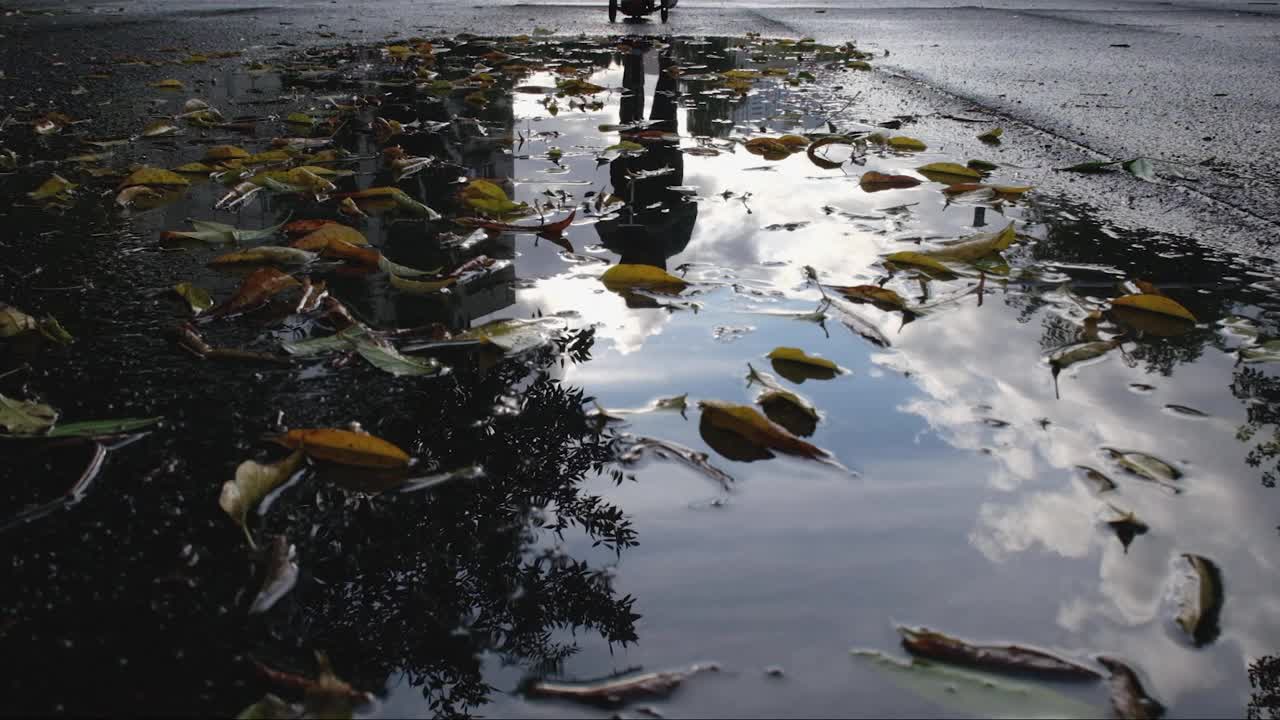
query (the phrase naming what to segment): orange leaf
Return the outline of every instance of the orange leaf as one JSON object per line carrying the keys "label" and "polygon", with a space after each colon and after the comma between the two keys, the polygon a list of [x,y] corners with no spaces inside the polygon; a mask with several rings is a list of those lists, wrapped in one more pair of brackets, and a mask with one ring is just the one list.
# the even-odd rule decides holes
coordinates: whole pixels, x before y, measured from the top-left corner
{"label": "orange leaf", "polygon": [[919,179],[904,175],[890,175],[872,171],[863,174],[860,180],[860,186],[864,191],[869,193],[892,189],[903,189],[917,186],[923,183]]}
{"label": "orange leaf", "polygon": [[375,468],[400,468],[408,466],[410,458],[408,454],[395,445],[371,435],[336,429],[302,429],[290,431],[274,440],[288,448],[300,449],[313,458],[346,465]]}
{"label": "orange leaf", "polygon": [[306,250],[318,251],[322,250],[335,240],[351,245],[366,246],[370,243],[361,232],[355,229],[339,223],[327,223],[290,244],[294,247]]}
{"label": "orange leaf", "polygon": [[329,224],[337,224],[336,221],[325,219],[305,219],[289,222],[283,228],[284,233],[289,236],[302,235],[307,235]]}
{"label": "orange leaf", "polygon": [[209,313],[208,317],[218,317],[230,314],[239,313],[265,303],[272,296],[283,290],[300,284],[295,278],[274,268],[259,268],[244,279],[234,296],[225,303]]}

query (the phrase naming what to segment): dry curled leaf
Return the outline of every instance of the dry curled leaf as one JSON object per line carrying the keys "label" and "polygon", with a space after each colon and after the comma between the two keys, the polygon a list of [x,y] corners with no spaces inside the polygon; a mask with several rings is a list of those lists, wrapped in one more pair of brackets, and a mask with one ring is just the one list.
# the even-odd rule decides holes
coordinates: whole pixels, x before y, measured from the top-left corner
{"label": "dry curled leaf", "polygon": [[1014,645],[979,645],[924,628],[898,627],[903,646],[914,655],[957,664],[996,670],[1017,671],[1076,679],[1100,679],[1100,674],[1089,668],[1040,650]]}
{"label": "dry curled leaf", "polygon": [[247,523],[248,512],[273,490],[285,482],[298,468],[302,461],[303,455],[302,451],[295,451],[281,461],[270,464],[264,464],[251,460],[244,461],[236,469],[235,478],[224,483],[219,498],[219,505],[243,530],[251,546],[257,547]]}
{"label": "dry curled leaf", "polygon": [[210,316],[217,317],[244,312],[262,304],[281,291],[301,284],[295,278],[274,268],[266,267],[257,270],[244,279],[235,294],[227,302],[211,311]]}

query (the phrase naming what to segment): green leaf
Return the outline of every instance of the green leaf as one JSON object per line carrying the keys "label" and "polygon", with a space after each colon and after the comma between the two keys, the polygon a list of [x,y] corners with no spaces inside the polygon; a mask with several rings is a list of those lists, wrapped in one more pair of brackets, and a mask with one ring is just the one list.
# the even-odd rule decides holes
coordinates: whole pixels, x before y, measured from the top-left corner
{"label": "green leaf", "polygon": [[1139,157],[1122,163],[1123,168],[1132,175],[1146,181],[1156,181],[1154,167],[1148,158]]}
{"label": "green leaf", "polygon": [[59,413],[51,406],[31,401],[23,401],[9,398],[0,393],[0,425],[15,434],[35,434],[40,433],[53,426],[57,419]]}
{"label": "green leaf", "polygon": [[107,420],[82,421],[55,426],[45,437],[93,437],[126,433],[141,429],[158,423],[163,418],[158,416],[149,418],[127,418]]}
{"label": "green leaf", "polygon": [[422,360],[405,356],[389,344],[380,344],[367,337],[357,337],[349,341],[363,358],[376,367],[395,376],[434,376],[446,372],[447,368],[433,358]]}
{"label": "green leaf", "polygon": [[1104,710],[1043,686],[1010,680],[991,674],[923,660],[900,661],[878,651],[854,650],[850,652],[856,661],[870,666],[886,676],[896,686],[953,713],[976,717],[1005,718],[1100,718],[1105,716]]}
{"label": "green leaf", "polygon": [[173,288],[174,292],[186,300],[194,313],[198,314],[213,307],[214,302],[209,293],[205,290],[188,282],[179,282]]}

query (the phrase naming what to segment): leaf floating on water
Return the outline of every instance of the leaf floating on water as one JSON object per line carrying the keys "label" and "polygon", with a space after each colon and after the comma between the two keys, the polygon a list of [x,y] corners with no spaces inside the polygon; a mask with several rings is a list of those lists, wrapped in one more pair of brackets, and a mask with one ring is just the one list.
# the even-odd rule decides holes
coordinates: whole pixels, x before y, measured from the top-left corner
{"label": "leaf floating on water", "polygon": [[1117,487],[1116,483],[1103,473],[1093,468],[1086,466],[1076,466],[1076,469],[1080,470],[1083,476],[1091,485],[1094,492],[1098,494],[1114,491]]}
{"label": "leaf floating on water", "polygon": [[241,159],[245,159],[250,157],[250,153],[238,146],[232,145],[215,145],[206,149],[203,160],[210,161],[219,161]]}
{"label": "leaf floating on water", "polygon": [[1220,570],[1212,561],[1200,555],[1184,554],[1180,557],[1190,566],[1190,574],[1179,586],[1180,594],[1179,601],[1180,609],[1176,619],[1177,624],[1187,635],[1196,647],[1201,647],[1214,641],[1220,634],[1220,615],[1224,597]]}
{"label": "leaf floating on water", "polygon": [[927,145],[923,142],[917,139],[905,136],[895,136],[887,139],[886,143],[895,150],[913,152],[927,150]]}
{"label": "leaf floating on water", "polygon": [[244,279],[233,297],[210,312],[210,317],[217,317],[244,312],[263,304],[276,294],[288,288],[301,285],[296,279],[274,268],[266,267],[255,271]]}
{"label": "leaf floating on water", "polygon": [[1267,362],[1280,362],[1280,339],[1265,342],[1258,346],[1241,348],[1239,352],[1239,356],[1242,362],[1248,363]]}
{"label": "leaf floating on water", "polygon": [[977,136],[977,138],[981,141],[993,144],[998,144],[1000,141],[1003,134],[1003,129],[998,127],[987,131]]}
{"label": "leaf floating on water", "polygon": [[839,373],[840,369],[838,365],[831,360],[817,356],[809,355],[799,348],[778,346],[766,356],[772,360],[779,360],[806,365]]}
{"label": "leaf floating on water", "polygon": [[1152,182],[1157,179],[1155,173],[1154,167],[1150,161],[1146,158],[1139,157],[1122,163],[1123,169],[1132,175],[1140,179]]}
{"label": "leaf floating on water", "polygon": [[920,179],[909,176],[885,174],[873,171],[869,171],[860,176],[859,185],[863,191],[870,193],[893,189],[905,189],[915,187],[923,183]]}
{"label": "leaf floating on water", "polygon": [[15,434],[35,434],[44,432],[53,426],[58,417],[58,413],[55,409],[48,405],[31,401],[25,401],[13,399],[0,394],[0,426]]}
{"label": "leaf floating on water", "polygon": [[159,89],[171,89],[175,90],[184,89],[184,85],[180,80],[174,79],[166,79],[149,83],[149,87]]}
{"label": "leaf floating on water", "polygon": [[408,357],[402,354],[393,346],[385,342],[378,342],[367,336],[360,336],[351,340],[357,353],[372,365],[395,376],[433,376],[441,374],[447,370],[442,364],[431,358],[424,360]]}
{"label": "leaf floating on water", "polygon": [[857,286],[837,287],[833,288],[846,298],[858,302],[867,302],[883,309],[908,311],[906,302],[896,291],[876,285],[859,285]]}
{"label": "leaf floating on water", "polygon": [[937,259],[946,259],[967,262],[974,262],[994,253],[1004,250],[1011,246],[1016,239],[1016,232],[1014,228],[1014,223],[1010,222],[1003,230],[993,233],[978,233],[950,245],[941,248],[925,251],[921,254]]}
{"label": "leaf floating on water", "polygon": [[142,167],[129,174],[117,188],[122,189],[134,186],[188,186],[191,182],[184,177],[166,169],[151,167]]}
{"label": "leaf floating on water", "polygon": [[874,650],[851,650],[854,660],[867,663],[888,676],[894,685],[951,712],[974,717],[1007,718],[1096,718],[1102,715],[1101,710],[1045,687],[1011,680],[986,673],[918,659],[901,661]]}
{"label": "leaf floating on water", "polygon": [[16,307],[0,302],[0,338],[9,337],[29,331],[36,330],[38,325],[36,319]]}
{"label": "leaf floating on water", "polygon": [[409,455],[393,444],[371,435],[338,429],[302,429],[290,431],[274,440],[279,444],[302,451],[312,458],[351,466],[375,468],[399,468],[408,466],[410,459]]}
{"label": "leaf floating on water", "polygon": [[1131,511],[1126,513],[1111,505],[1112,510],[1121,516],[1107,521],[1107,525],[1111,528],[1121,542],[1126,553],[1132,541],[1136,536],[1146,534],[1150,528]]}
{"label": "leaf floating on water", "polygon": [[838,169],[843,166],[844,162],[837,162],[817,154],[817,150],[823,147],[834,144],[850,144],[850,140],[839,137],[829,137],[814,142],[807,147],[806,153],[810,161],[816,166],[823,169]]}
{"label": "leaf floating on water", "polygon": [[248,611],[251,614],[266,612],[295,586],[299,573],[299,568],[296,562],[296,549],[284,535],[275,535],[264,553],[263,582]]}
{"label": "leaf floating on water", "polygon": [[660,698],[668,696],[687,678],[703,672],[718,672],[719,666],[713,663],[699,663],[684,669],[630,674],[592,682],[560,682],[545,680],[530,680],[522,683],[522,692],[527,696],[565,699],[594,704],[617,707],[640,698]]}
{"label": "leaf floating on water", "polygon": [[730,490],[734,481],[732,476],[711,464],[707,453],[697,451],[677,443],[656,438],[639,436],[623,433],[619,436],[622,447],[617,457],[618,461],[625,464],[635,463],[641,459],[645,453],[651,453],[662,459],[676,460],[716,481],[726,491]]}
{"label": "leaf floating on water", "polygon": [[[1105,447],[1101,449],[1115,462],[1130,473],[1149,481],[1167,485],[1181,478],[1183,474],[1174,467],[1155,457],[1144,453],[1133,451],[1123,451],[1112,448]],[[1180,489],[1172,488],[1178,493]]]}
{"label": "leaf floating on water", "polygon": [[655,266],[640,264],[619,264],[611,267],[601,276],[601,280],[609,290],[642,289],[677,291],[684,289],[689,283],[678,277],[674,276]]}
{"label": "leaf floating on water", "polygon": [[941,274],[952,274],[951,269],[940,261],[923,253],[911,251],[901,251],[884,256],[883,261],[897,265],[908,265],[923,268]]}
{"label": "leaf floating on water", "polygon": [[1180,304],[1164,295],[1145,293],[1127,295],[1115,298],[1111,302],[1113,307],[1119,306],[1168,316],[1194,323],[1198,321],[1193,314]]}
{"label": "leaf floating on water", "polygon": [[1098,679],[1102,676],[1094,670],[1043,651],[1016,645],[977,645],[925,628],[898,627],[903,646],[912,654],[931,659],[988,669],[1022,672],[1073,679]]}
{"label": "leaf floating on water", "polygon": [[198,314],[213,307],[214,303],[209,293],[205,290],[188,282],[180,282],[173,287],[174,292],[187,301],[194,314]]}
{"label": "leaf floating on water", "polygon": [[75,189],[78,185],[67,180],[61,176],[55,173],[46,180],[34,191],[27,193],[28,197],[34,200],[41,201],[63,196]]}
{"label": "leaf floating on water", "polygon": [[765,450],[775,450],[787,454],[810,458],[825,459],[830,457],[827,452],[793,435],[781,426],[773,422],[752,407],[719,401],[709,400],[698,402],[702,412],[702,419],[713,427],[736,434],[755,447]]}
{"label": "leaf floating on water", "polygon": [[291,265],[306,265],[316,260],[318,254],[291,247],[277,246],[260,246],[247,250],[229,253],[219,256],[210,261],[209,265],[213,266],[237,264],[268,264]]}
{"label": "leaf floating on water", "polygon": [[944,184],[951,184],[969,182],[981,180],[982,174],[976,170],[954,163],[940,162],[942,163],[932,163],[916,168],[918,172],[930,180]]}
{"label": "leaf floating on water", "polygon": [[271,464],[262,464],[252,460],[243,461],[237,468],[234,479],[223,483],[218,505],[243,529],[251,546],[257,547],[247,524],[247,513],[260,502],[265,496],[285,482],[298,468],[302,461],[303,455],[302,451],[295,451],[281,461]]}
{"label": "leaf floating on water", "polygon": [[473,180],[459,193],[459,197],[466,206],[491,216],[504,216],[522,212],[528,209],[525,203],[516,203],[510,200],[503,188],[492,182],[485,180]]}
{"label": "leaf floating on water", "polygon": [[1111,703],[1116,716],[1130,720],[1157,720],[1164,714],[1165,710],[1161,703],[1147,695],[1135,671],[1127,665],[1115,658],[1100,656],[1097,660],[1111,672],[1109,683]]}

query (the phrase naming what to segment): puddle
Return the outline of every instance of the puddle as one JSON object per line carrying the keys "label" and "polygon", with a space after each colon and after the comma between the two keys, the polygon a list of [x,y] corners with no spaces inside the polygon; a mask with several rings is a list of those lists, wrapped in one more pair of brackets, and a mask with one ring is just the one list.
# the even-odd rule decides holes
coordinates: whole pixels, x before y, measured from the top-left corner
{"label": "puddle", "polygon": [[[139,128],[148,114],[175,115],[193,93],[144,88],[109,109],[117,125],[74,126],[33,138],[29,126],[10,125],[3,142],[25,165],[0,179],[8,201],[0,298],[33,315],[56,317],[76,341],[67,347],[40,338],[38,332],[4,340],[0,393],[57,407],[65,420],[164,416],[164,422],[138,442],[111,451],[102,471],[74,504],[57,500],[79,477],[91,444],[2,440],[0,474],[11,553],[0,641],[25,662],[8,675],[16,710],[238,712],[268,691],[291,692],[255,665],[314,677],[313,650],[325,650],[338,674],[380,699],[362,712],[389,715],[598,716],[598,708],[515,692],[532,678],[601,678],[640,666],[649,672],[716,660],[721,669],[637,702],[669,715],[934,715],[975,710],[908,687],[885,692],[885,674],[848,656],[851,647],[902,656],[895,623],[928,625],[978,642],[1017,642],[1090,663],[1097,654],[1122,658],[1173,717],[1239,713],[1249,697],[1249,665],[1280,647],[1275,588],[1276,279],[1268,262],[1198,249],[1194,242],[1098,225],[1088,210],[1052,196],[946,192],[917,169],[927,164],[989,159],[957,157],[938,147],[910,153],[879,144],[777,145],[785,137],[880,131],[836,85],[854,84],[853,57],[830,49],[743,40],[672,40],[669,46],[532,39],[435,43],[432,63],[409,44],[390,53],[345,48],[250,71],[235,63],[199,73],[201,96],[246,131],[179,125],[180,133],[92,150],[113,155],[86,163],[62,161],[121,125],[123,104]],[[436,377],[396,377],[364,353],[295,357],[293,367],[200,359],[171,341],[173,328],[191,317],[171,287],[189,281],[225,302],[252,270],[206,265],[235,247],[160,240],[162,231],[189,231],[188,217],[263,229],[297,219],[336,219],[360,230],[382,257],[404,267],[454,269],[483,254],[493,262],[454,279],[448,292],[423,292],[444,276],[401,276],[330,257],[286,270],[323,282],[359,322],[374,330],[417,329],[392,339],[412,361],[434,356],[450,368]],[[250,513],[257,538],[287,535],[302,571],[269,611],[248,614],[263,583],[243,535],[218,507],[222,483],[247,459],[278,460],[259,439],[284,427],[345,427],[353,421],[418,458],[409,492],[377,492],[381,485],[311,470],[270,498],[270,513]],[[296,112],[324,122],[339,105],[337,194],[391,185],[445,216],[431,221],[401,202],[357,203],[367,217],[349,217],[336,200],[260,190],[234,212],[213,209],[235,183],[192,177],[190,188],[147,210],[113,208],[122,174],[95,179],[89,169],[198,162],[210,145],[242,145],[250,154],[271,150],[271,138],[324,135],[282,120]],[[333,334],[334,317],[271,308],[196,325],[208,345],[259,353]],[[471,212],[459,194],[470,180],[487,180],[537,211],[503,221],[531,226],[574,218],[563,232],[487,231],[453,223]],[[442,339],[499,318],[540,319],[559,341],[506,358]],[[1209,560],[1220,588],[1211,633],[1188,638],[1174,592],[1184,555]],[[1011,227],[1016,237],[1002,253],[937,255],[945,242]],[[23,196],[55,171],[83,186],[58,210]],[[1041,683],[1100,715],[1107,713],[1106,683]],[[1195,321],[1111,302],[1128,294],[1166,298]],[[793,435],[700,405],[710,400],[757,408]],[[680,279],[621,287],[608,273],[623,264]],[[382,150],[397,143],[407,157],[435,158],[425,168],[399,179]],[[868,171],[922,181],[896,189],[863,188]],[[1019,186],[1019,168],[997,168],[976,183]],[[404,130],[380,140],[369,123],[384,117]],[[910,117],[884,136],[913,136]],[[22,513],[54,503],[52,512],[22,521]],[[775,349],[798,348],[810,358],[800,363]]]}

